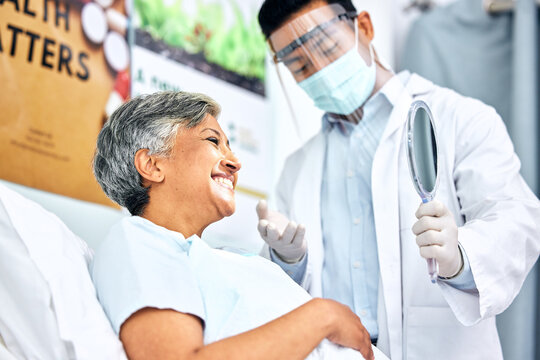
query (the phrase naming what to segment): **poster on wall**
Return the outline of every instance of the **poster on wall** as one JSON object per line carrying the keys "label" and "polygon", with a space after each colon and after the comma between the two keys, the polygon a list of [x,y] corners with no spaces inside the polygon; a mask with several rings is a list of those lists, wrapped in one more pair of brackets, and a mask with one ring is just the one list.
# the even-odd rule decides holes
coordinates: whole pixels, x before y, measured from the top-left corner
{"label": "poster on wall", "polygon": [[98,133],[110,113],[129,96],[130,86],[129,70],[130,64],[130,53],[126,36],[131,2],[120,0],[0,0],[0,85],[2,92],[0,99],[0,150],[3,155],[0,165],[0,178],[13,182],[75,198],[107,205],[112,205],[99,187],[92,174],[91,163]]}
{"label": "poster on wall", "polygon": [[134,23],[134,43],[132,47],[132,96],[166,90],[179,90],[205,93],[215,99],[222,107],[222,112],[218,120],[230,141],[230,146],[242,163],[236,193],[236,214],[213,225],[204,232],[204,239],[215,247],[240,248],[249,252],[258,252],[262,244],[256,229],[257,219],[255,207],[259,199],[266,198],[271,189],[271,144],[272,132],[269,103],[265,95],[265,67],[266,43],[257,23],[257,12],[263,0],[135,0]]}

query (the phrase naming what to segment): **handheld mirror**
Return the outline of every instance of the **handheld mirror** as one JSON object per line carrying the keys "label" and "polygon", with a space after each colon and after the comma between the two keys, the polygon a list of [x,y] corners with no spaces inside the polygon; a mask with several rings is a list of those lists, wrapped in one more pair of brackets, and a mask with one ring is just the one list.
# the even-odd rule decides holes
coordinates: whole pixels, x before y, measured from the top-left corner
{"label": "handheld mirror", "polygon": [[[407,119],[407,156],[410,173],[413,184],[423,203],[431,201],[435,196],[438,185],[438,148],[436,134],[432,114],[427,104],[424,101],[419,100],[412,102]],[[427,259],[428,271],[432,283],[435,283],[438,275],[438,265],[435,259]]]}

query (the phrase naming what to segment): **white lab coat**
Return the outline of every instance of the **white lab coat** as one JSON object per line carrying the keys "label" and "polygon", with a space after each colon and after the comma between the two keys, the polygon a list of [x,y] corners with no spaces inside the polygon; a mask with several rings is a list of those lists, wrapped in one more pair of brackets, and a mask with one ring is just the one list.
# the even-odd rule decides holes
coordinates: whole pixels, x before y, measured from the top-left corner
{"label": "white lab coat", "polygon": [[[494,317],[508,307],[520,289],[528,272],[538,257],[540,249],[540,203],[519,175],[520,163],[501,119],[492,108],[476,100],[461,96],[451,90],[438,87],[414,73],[409,77],[393,110],[374,157],[372,171],[372,192],[380,271],[378,314],[379,338],[378,347],[393,359],[503,359]],[[416,220],[414,214],[421,201],[410,180],[406,157],[405,126],[408,109],[414,98],[426,101],[433,113],[439,143],[440,181],[436,198],[450,209],[459,227],[458,238],[469,260],[478,291],[460,291],[440,281],[435,285],[428,280],[426,261],[420,255],[411,228]],[[278,187],[277,201],[279,210],[291,219],[307,226],[308,264],[302,284],[313,296],[321,296],[321,274],[324,256],[320,214],[320,198],[325,146],[325,136],[320,132],[287,159]]]}

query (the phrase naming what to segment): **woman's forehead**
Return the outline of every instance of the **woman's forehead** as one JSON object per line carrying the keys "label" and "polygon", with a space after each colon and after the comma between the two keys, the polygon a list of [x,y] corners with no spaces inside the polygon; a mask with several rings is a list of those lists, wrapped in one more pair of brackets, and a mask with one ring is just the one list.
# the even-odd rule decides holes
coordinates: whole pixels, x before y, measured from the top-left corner
{"label": "woman's forehead", "polygon": [[226,141],[228,140],[227,136],[221,127],[219,123],[215,117],[209,114],[207,114],[202,122],[197,125],[194,129],[196,133],[195,135],[199,135],[203,133],[208,133],[208,135],[214,134],[214,136],[218,136],[222,138],[222,140]]}
{"label": "woman's forehead", "polygon": [[218,122],[215,117],[210,114],[206,114],[204,118],[195,126],[187,128],[187,127],[180,126],[177,133],[177,137],[198,137],[206,129],[214,129],[223,134],[223,132]]}
{"label": "woman's forehead", "polygon": [[215,117],[210,114],[207,113],[205,117],[198,126],[199,128],[206,127],[211,127],[216,129],[223,133],[223,132],[219,123]]}

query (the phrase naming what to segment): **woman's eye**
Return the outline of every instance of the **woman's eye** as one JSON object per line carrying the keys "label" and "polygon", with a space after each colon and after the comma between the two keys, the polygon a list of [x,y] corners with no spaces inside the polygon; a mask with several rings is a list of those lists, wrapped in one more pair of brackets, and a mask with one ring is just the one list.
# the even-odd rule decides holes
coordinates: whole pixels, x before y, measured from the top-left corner
{"label": "woman's eye", "polygon": [[218,139],[214,137],[207,138],[207,140],[211,142],[212,142],[216,145],[219,145],[219,141]]}

